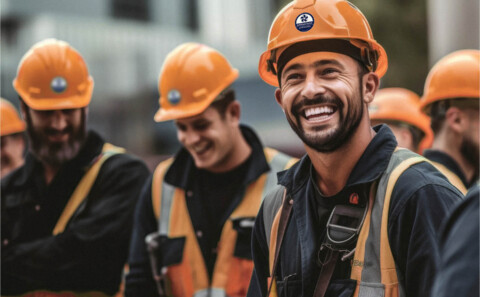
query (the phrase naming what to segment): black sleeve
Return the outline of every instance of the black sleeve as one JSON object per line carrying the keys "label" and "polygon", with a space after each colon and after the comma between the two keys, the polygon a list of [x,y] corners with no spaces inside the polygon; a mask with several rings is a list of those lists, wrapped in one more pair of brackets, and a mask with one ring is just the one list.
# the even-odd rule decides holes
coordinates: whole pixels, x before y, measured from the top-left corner
{"label": "black sleeve", "polygon": [[153,279],[149,257],[145,242],[145,237],[149,234],[158,231],[158,223],[153,211],[151,191],[152,187],[152,175],[145,184],[135,210],[133,231],[130,246],[130,250],[128,262],[129,264],[129,272],[126,278],[125,297],[135,297],[139,296],[146,297],[151,297],[158,296],[156,285]]}
{"label": "black sleeve", "polygon": [[267,286],[269,274],[269,247],[266,241],[265,230],[263,218],[263,203],[255,220],[255,223],[252,234],[252,255],[254,264],[254,268],[247,296],[250,297],[259,297],[267,295]]}
{"label": "black sleeve", "polygon": [[440,236],[441,256],[440,268],[435,280],[431,296],[445,297],[450,296],[479,296],[480,281],[479,262],[479,202],[480,198],[479,193],[479,186],[477,185],[467,193],[466,199],[458,205],[446,222]]}
{"label": "black sleeve", "polygon": [[57,291],[63,290],[84,291],[94,290],[112,294],[118,290],[124,265],[128,252],[128,245],[132,228],[133,210],[143,184],[148,177],[149,171],[143,162],[131,156],[123,154],[113,156],[104,163],[86,200],[70,220],[63,233],[46,237],[33,241],[19,244],[2,254],[2,293],[7,294],[33,289],[38,289],[42,288]]}
{"label": "black sleeve", "polygon": [[439,261],[440,252],[437,238],[440,226],[451,210],[453,205],[462,199],[461,193],[445,181],[424,177],[425,173],[414,169],[410,174],[402,175],[396,184],[391,201],[388,224],[388,234],[392,252],[396,263],[400,271],[399,280],[405,286],[406,296],[413,297],[427,296],[431,289]]}

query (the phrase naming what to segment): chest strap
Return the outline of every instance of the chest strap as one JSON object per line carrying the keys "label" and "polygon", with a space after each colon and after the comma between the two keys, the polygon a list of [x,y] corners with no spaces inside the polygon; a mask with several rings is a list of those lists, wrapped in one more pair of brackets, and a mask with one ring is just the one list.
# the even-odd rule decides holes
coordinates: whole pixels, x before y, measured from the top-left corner
{"label": "chest strap", "polygon": [[92,166],[88,170],[82,178],[77,186],[74,191],[55,226],[55,227],[52,233],[53,235],[57,235],[63,232],[67,224],[75,212],[88,195],[97,177],[101,167],[106,160],[113,155],[125,152],[125,149],[118,147],[108,143],[105,143],[102,149],[102,152]]}

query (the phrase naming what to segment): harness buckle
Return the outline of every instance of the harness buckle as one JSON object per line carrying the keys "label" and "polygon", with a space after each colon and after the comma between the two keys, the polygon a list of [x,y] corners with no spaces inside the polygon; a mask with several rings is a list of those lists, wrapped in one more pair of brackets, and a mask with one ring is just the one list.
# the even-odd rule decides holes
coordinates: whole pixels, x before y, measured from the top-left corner
{"label": "harness buckle", "polygon": [[319,250],[318,255],[318,262],[323,265],[329,261],[333,252],[338,252],[342,255],[341,260],[344,261],[352,257],[355,251],[355,247],[351,248],[351,245],[355,242],[362,227],[368,210],[368,201],[364,208],[347,205],[336,205],[332,211],[326,225],[326,237]]}

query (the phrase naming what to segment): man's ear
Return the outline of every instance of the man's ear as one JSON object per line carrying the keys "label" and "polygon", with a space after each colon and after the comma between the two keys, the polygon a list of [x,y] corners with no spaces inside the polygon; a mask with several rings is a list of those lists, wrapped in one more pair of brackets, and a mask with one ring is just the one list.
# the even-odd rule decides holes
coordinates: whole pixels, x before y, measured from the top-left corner
{"label": "man's ear", "polygon": [[27,116],[28,108],[24,102],[22,101],[20,101],[20,109],[23,120],[25,120],[26,122]]}
{"label": "man's ear", "polygon": [[364,102],[368,104],[372,102],[377,91],[379,87],[379,79],[378,75],[374,72],[369,72],[365,74],[364,74],[362,78],[363,89],[363,98]]}
{"label": "man's ear", "polygon": [[241,111],[241,107],[240,103],[236,100],[234,100],[234,101],[230,103],[226,111],[231,118],[235,121],[238,122],[240,121]]}
{"label": "man's ear", "polygon": [[275,91],[275,98],[277,103],[283,108],[282,105],[282,99],[283,101],[282,93],[280,88],[277,88]]}
{"label": "man's ear", "polygon": [[466,120],[466,116],[459,108],[455,107],[449,107],[445,114],[445,120],[449,128],[455,132],[460,134],[468,128],[468,124]]}

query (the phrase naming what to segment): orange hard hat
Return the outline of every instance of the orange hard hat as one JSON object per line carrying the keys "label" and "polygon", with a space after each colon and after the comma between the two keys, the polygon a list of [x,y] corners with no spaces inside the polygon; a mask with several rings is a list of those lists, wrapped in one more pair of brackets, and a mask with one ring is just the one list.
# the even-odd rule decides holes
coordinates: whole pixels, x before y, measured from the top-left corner
{"label": "orange hard hat", "polygon": [[88,105],[91,99],[94,84],[91,76],[89,75],[86,63],[80,54],[66,42],[53,39],[47,39],[34,45],[23,57],[19,64],[16,77],[13,82],[13,86],[27,106],[35,110],[51,110],[80,108]]}
{"label": "orange hard hat", "polygon": [[289,3],[278,13],[271,26],[268,39],[267,50],[261,55],[258,68],[260,77],[267,83],[278,87],[276,72],[278,72],[278,59],[285,50],[293,44],[310,41],[323,40],[325,45],[327,40],[343,41],[343,44],[335,44],[332,48],[319,46],[313,46],[309,51],[334,51],[350,55],[350,51],[355,51],[361,61],[380,77],[384,75],[388,66],[388,61],[386,53],[382,46],[375,41],[368,22],[364,15],[350,2],[342,0],[297,0]]}
{"label": "orange hard hat", "polygon": [[200,114],[238,77],[238,70],[233,68],[224,56],[217,51],[205,45],[194,43],[186,43],[177,47],[167,55],[160,74],[158,87],[160,94],[159,102],[160,107],[153,119],[158,122],[189,117]]}
{"label": "orange hard hat", "polygon": [[480,50],[459,50],[448,55],[439,60],[431,69],[426,79],[423,96],[421,100],[421,107],[424,112],[429,113],[431,104],[437,101],[459,98],[469,98],[480,99]]}
{"label": "orange hard hat", "polygon": [[376,94],[373,101],[368,105],[370,120],[383,121],[396,121],[406,123],[418,129],[424,133],[424,136],[419,145],[420,151],[431,146],[433,139],[433,133],[430,127],[430,118],[420,111],[420,97],[415,93],[409,90],[402,88],[387,88],[383,89],[380,89]]}
{"label": "orange hard hat", "polygon": [[4,136],[21,132],[25,131],[25,122],[20,118],[18,113],[14,106],[8,101],[6,99],[0,98],[0,136]]}

